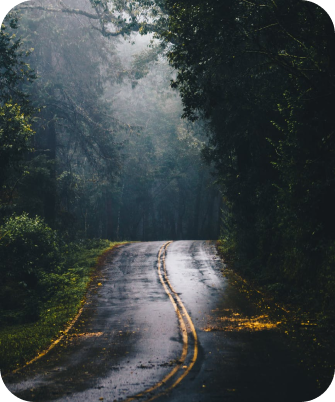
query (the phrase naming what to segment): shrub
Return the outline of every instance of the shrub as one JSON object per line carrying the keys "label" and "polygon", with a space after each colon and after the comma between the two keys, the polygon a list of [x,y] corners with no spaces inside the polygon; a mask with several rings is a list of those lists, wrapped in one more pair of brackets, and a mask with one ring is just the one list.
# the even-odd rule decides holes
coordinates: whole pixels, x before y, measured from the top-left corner
{"label": "shrub", "polygon": [[[2,310],[0,314],[0,319],[11,322],[24,319],[29,320],[38,318],[41,303],[51,297],[53,289],[61,270],[60,247],[60,241],[56,232],[46,225],[40,217],[30,218],[25,212],[22,215],[10,217],[0,228],[0,303]],[[49,277],[53,279],[48,281]]]}

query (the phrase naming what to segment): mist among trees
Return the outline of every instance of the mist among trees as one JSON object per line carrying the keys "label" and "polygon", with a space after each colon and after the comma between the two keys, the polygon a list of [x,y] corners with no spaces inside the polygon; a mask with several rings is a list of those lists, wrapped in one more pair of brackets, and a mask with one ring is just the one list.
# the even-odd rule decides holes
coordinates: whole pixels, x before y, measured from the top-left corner
{"label": "mist among trees", "polygon": [[[205,131],[200,124],[188,124],[181,119],[182,106],[178,92],[171,89],[169,83],[174,74],[167,61],[157,40],[143,38],[137,33],[126,37],[106,38],[91,27],[91,22],[85,16],[47,12],[34,8],[34,2],[29,2],[29,10],[24,10],[20,18],[20,26],[16,34],[24,39],[21,48],[33,50],[25,60],[38,78],[25,89],[31,104],[39,110],[34,115],[33,151],[26,155],[18,175],[8,178],[6,200],[3,205],[4,214],[25,212],[43,217],[50,226],[73,238],[100,238],[139,240],[198,238],[217,238],[219,223],[219,191],[213,184],[210,170],[201,159],[200,150],[205,140]],[[68,2],[71,7],[91,8],[89,2]],[[49,5],[58,5],[57,0]]]}
{"label": "mist among trees", "polygon": [[[46,279],[37,268],[38,252],[51,258],[49,274],[62,275],[56,255],[68,246],[92,239],[149,241],[153,240],[218,239],[224,255],[242,272],[266,288],[292,300],[301,300],[322,312],[322,319],[328,320],[334,307],[335,261],[335,224],[334,61],[334,31],[330,18],[316,5],[296,0],[242,2],[187,0],[130,1],[80,0],[33,0],[19,7],[4,20],[0,38],[0,185],[1,261],[2,300],[14,289],[40,289]],[[8,267],[16,266],[15,253],[21,243],[28,244],[33,237],[32,245],[40,244],[39,250],[16,277]],[[48,246],[52,248],[55,260],[47,253]]]}
{"label": "mist among trees", "polygon": [[206,141],[205,123],[192,123],[181,119],[182,104],[178,91],[170,89],[170,82],[175,76],[175,71],[169,65],[160,42],[153,36],[130,31],[115,35],[104,35],[100,22],[90,17],[102,4],[91,5],[90,1],[68,1],[65,6],[76,11],[60,13],[54,10],[65,5],[56,0],[28,2],[6,17],[1,30],[1,61],[4,68],[1,78],[1,164],[0,218],[2,225],[0,241],[3,273],[0,296],[4,307],[3,318],[4,322],[15,322],[25,317],[36,318],[41,310],[34,301],[43,304],[52,297],[66,271],[67,257],[72,248],[94,239],[124,240],[215,239],[219,237],[221,197],[212,170],[203,160],[200,152]]}

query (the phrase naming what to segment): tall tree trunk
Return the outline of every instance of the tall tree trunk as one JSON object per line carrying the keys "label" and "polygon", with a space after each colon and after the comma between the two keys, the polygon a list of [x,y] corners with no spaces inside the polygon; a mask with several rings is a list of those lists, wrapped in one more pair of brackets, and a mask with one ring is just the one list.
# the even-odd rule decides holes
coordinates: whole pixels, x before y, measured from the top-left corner
{"label": "tall tree trunk", "polygon": [[120,226],[120,222],[121,212],[123,196],[124,188],[124,184],[123,182],[121,192],[120,203],[118,211],[117,225],[116,236],[116,240],[119,241]]}
{"label": "tall tree trunk", "polygon": [[177,230],[177,239],[183,239],[183,219],[185,212],[185,202],[183,190],[181,183],[178,181],[179,194],[178,211]]}
{"label": "tall tree trunk", "polygon": [[113,239],[113,228],[112,211],[113,213],[112,206],[112,202],[111,198],[109,194],[107,194],[106,197],[106,215],[107,221],[106,230],[107,238],[109,239]]}
{"label": "tall tree trunk", "polygon": [[193,223],[192,238],[197,239],[198,239],[199,235],[198,230],[199,232],[199,220],[200,216],[201,200],[202,191],[203,179],[203,173],[201,172],[199,176],[199,179],[196,191],[196,198],[194,212]]}
{"label": "tall tree trunk", "polygon": [[[56,197],[57,193],[56,182],[56,153],[57,141],[55,120],[55,116],[51,106],[49,105],[46,109],[43,117],[46,137],[46,145],[47,149],[46,154],[48,159],[53,162],[50,168],[51,189],[46,192],[44,208],[45,218],[50,227],[55,228],[56,220]],[[53,53],[53,47],[50,42],[45,59],[46,63],[44,67],[45,71],[53,71],[54,66]],[[49,94],[50,99],[55,99],[55,92],[53,87],[51,86]]]}
{"label": "tall tree trunk", "polygon": [[46,117],[46,133],[47,149],[46,154],[49,160],[53,161],[53,163],[50,167],[50,175],[51,187],[46,193],[44,199],[44,212],[46,221],[50,227],[55,228],[56,222],[56,199],[57,195],[56,180],[56,149],[57,143],[55,122],[50,112],[47,112]]}
{"label": "tall tree trunk", "polygon": [[219,239],[221,234],[221,225],[222,215],[223,201],[223,197],[221,193],[219,193],[218,211],[217,221],[216,228],[216,239]]}

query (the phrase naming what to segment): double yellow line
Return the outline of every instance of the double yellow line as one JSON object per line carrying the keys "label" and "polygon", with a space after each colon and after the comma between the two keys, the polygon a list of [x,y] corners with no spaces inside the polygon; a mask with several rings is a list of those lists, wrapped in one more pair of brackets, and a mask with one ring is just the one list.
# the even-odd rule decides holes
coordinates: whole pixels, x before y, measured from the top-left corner
{"label": "double yellow line", "polygon": [[[173,288],[168,278],[165,261],[167,250],[172,241],[170,241],[161,246],[159,251],[157,264],[158,268],[158,274],[160,281],[172,304],[176,312],[179,322],[183,343],[182,353],[176,365],[171,372],[167,374],[164,378],[153,386],[142,392],[124,401],[125,402],[129,402],[137,399],[141,399],[150,393],[165,385],[168,387],[145,401],[149,402],[169,392],[183,380],[191,370],[195,363],[198,355],[198,340],[196,331],[193,323],[186,309],[179,296]],[[189,333],[192,334],[193,340],[193,356],[191,352],[189,353]],[[170,379],[175,376],[182,367],[185,368],[182,374],[178,377],[169,385]],[[185,362],[190,353],[192,356],[186,367],[186,369],[184,364]]]}

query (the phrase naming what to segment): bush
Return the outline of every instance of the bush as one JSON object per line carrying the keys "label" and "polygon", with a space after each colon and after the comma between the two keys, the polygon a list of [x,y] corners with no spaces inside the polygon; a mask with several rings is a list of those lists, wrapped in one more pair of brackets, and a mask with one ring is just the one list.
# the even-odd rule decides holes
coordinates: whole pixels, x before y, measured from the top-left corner
{"label": "bush", "polygon": [[22,215],[10,217],[0,228],[0,303],[2,311],[0,311],[0,319],[11,322],[36,319],[38,318],[42,302],[50,298],[61,272],[60,241],[56,232],[46,225],[40,217],[31,218],[24,212]]}

